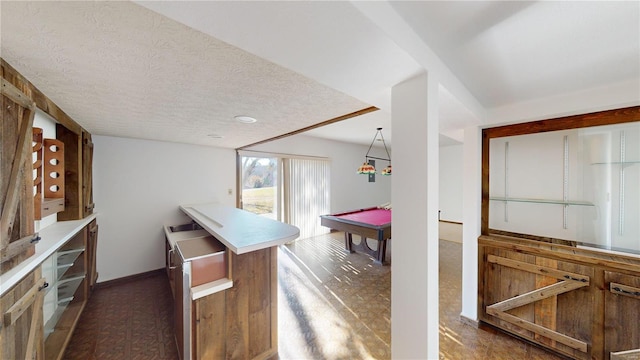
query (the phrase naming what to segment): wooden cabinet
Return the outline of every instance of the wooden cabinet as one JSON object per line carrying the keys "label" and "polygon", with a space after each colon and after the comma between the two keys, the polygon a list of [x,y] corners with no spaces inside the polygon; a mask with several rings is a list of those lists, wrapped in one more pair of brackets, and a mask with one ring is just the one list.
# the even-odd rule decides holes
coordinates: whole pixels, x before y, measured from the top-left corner
{"label": "wooden cabinet", "polygon": [[12,288],[0,297],[0,312],[2,316],[0,324],[0,359],[44,359],[43,342],[42,309],[44,292],[46,285],[45,280],[41,275],[41,270],[38,266]]}
{"label": "wooden cabinet", "polygon": [[594,305],[594,268],[544,257],[505,250],[488,248],[484,251],[486,258],[484,297],[484,320],[524,338],[541,343],[558,351],[578,359],[590,359],[590,350],[588,344],[592,343],[592,326],[594,319],[593,313],[584,309],[592,309]]}
{"label": "wooden cabinet", "polygon": [[[609,271],[605,271],[604,276],[605,283],[604,346],[605,356],[614,352],[623,352],[640,349],[640,275],[630,275]],[[634,354],[639,357],[640,350]]]}
{"label": "wooden cabinet", "polygon": [[[239,209],[218,204],[204,204],[189,206],[180,206],[181,210],[226,247],[228,270],[227,277],[190,288],[190,297],[183,296],[183,309],[185,324],[189,324],[192,335],[189,342],[183,341],[186,349],[190,343],[191,354],[184,358],[205,359],[268,359],[277,356],[278,348],[278,314],[277,247],[297,238],[300,232],[298,228]],[[185,310],[188,303],[192,310]]]}
{"label": "wooden cabinet", "polygon": [[[5,88],[15,88],[22,92],[24,108],[28,108],[28,104],[33,104],[31,115],[36,107],[51,116],[56,122],[56,138],[64,143],[65,182],[64,186],[65,202],[65,208],[63,212],[58,213],[58,221],[82,219],[91,214],[93,210],[92,188],[91,184],[92,178],[92,163],[93,145],[91,141],[91,135],[70,117],[44,94],[10,65],[0,58],[0,66],[2,71],[3,85],[3,95]],[[3,119],[31,116],[29,111],[20,111],[17,106],[3,106]],[[30,140],[25,143],[28,151],[31,146],[32,119],[24,131],[29,134],[25,139]],[[20,207],[26,209],[25,213],[33,214],[33,208],[28,208],[26,203]],[[26,172],[25,184],[32,180],[30,172]],[[26,191],[31,198],[33,192],[30,184]],[[6,154],[13,156],[16,151]],[[6,143],[3,138],[3,148]],[[29,166],[32,161],[29,157]],[[19,132],[23,132],[21,126]]]}
{"label": "wooden cabinet", "polygon": [[480,320],[500,328],[527,340],[534,342],[573,359],[610,359],[611,353],[640,348],[640,259],[619,255],[609,254],[568,246],[501,236],[481,236],[479,243],[480,257]]}
{"label": "wooden cabinet", "polygon": [[74,131],[58,123],[56,129],[56,135],[58,140],[63,142],[65,150],[64,156],[65,166],[65,207],[64,211],[58,214],[58,220],[75,220],[85,218],[93,213],[92,172],[93,145],[90,134],[84,130]]}
{"label": "wooden cabinet", "polygon": [[[573,359],[638,359],[640,344],[640,257],[623,253],[638,254],[638,227],[628,225],[637,223],[637,176],[638,159],[628,144],[638,144],[640,105],[591,113],[488,128],[482,130],[481,233],[479,240],[479,319]],[[534,159],[529,155],[539,153]]]}
{"label": "wooden cabinet", "polygon": [[[175,313],[176,337],[179,353],[182,359],[197,359],[224,358],[212,354],[221,354],[219,344],[224,333],[219,331],[224,328],[225,310],[225,290],[231,286],[232,282],[227,278],[228,270],[228,252],[225,246],[211,235],[177,241],[174,251],[178,256],[175,277],[176,294],[175,299]],[[215,309],[220,311],[210,311],[210,307]]]}
{"label": "wooden cabinet", "polygon": [[[97,225],[94,219],[86,218],[93,213],[92,185],[92,162],[93,146],[90,135],[46,96],[11,66],[0,58],[1,82],[0,111],[2,118],[0,126],[0,218],[0,315],[0,359],[38,358],[57,359],[62,357],[64,349],[87,300],[90,288],[96,282],[95,259],[97,239]],[[33,120],[36,107],[51,116],[56,122],[56,136],[64,148],[64,210],[58,213],[58,223],[40,230],[40,236],[35,236],[35,208],[33,172]],[[45,293],[55,294],[55,308],[45,316],[44,309]],[[56,268],[51,275],[44,276],[42,263],[53,254],[49,262]],[[65,262],[67,250],[77,256],[72,262]],[[72,236],[66,244],[59,243],[68,235]],[[52,286],[43,291],[45,280]],[[57,266],[67,267],[66,271],[58,271]],[[37,248],[34,241],[41,238]],[[46,334],[43,325],[46,321],[47,327]]]}
{"label": "wooden cabinet", "polygon": [[93,143],[91,138],[91,134],[84,130],[82,130],[82,166],[81,164],[82,172],[82,197],[81,201],[82,203],[83,217],[86,217],[92,214],[95,205],[93,201],[92,180],[93,149]]}
{"label": "wooden cabinet", "polygon": [[32,241],[34,233],[34,215],[33,182],[31,149],[32,137],[32,127],[35,110],[35,105],[23,92],[3,78],[1,82],[0,111],[2,118],[0,128],[0,187],[0,273],[7,271],[34,254],[35,248]]}
{"label": "wooden cabinet", "polygon": [[273,247],[239,255],[230,252],[230,258],[233,287],[192,301],[192,359],[268,359],[277,354],[277,248]]}
{"label": "wooden cabinet", "polygon": [[[277,354],[277,248],[268,248],[238,255],[228,250],[232,282],[228,279],[218,280],[220,289],[202,297],[192,298],[192,293],[198,292],[197,288],[189,289],[189,277],[184,275],[182,263],[177,264],[175,282],[175,311],[176,339],[181,359],[267,359]],[[190,330],[190,336],[184,336]]]}

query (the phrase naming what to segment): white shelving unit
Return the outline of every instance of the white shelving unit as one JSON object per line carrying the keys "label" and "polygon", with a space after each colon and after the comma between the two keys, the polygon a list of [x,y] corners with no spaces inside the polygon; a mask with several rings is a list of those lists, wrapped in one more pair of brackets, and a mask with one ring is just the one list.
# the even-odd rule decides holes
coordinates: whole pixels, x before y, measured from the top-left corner
{"label": "white shelving unit", "polygon": [[[85,286],[81,286],[86,278],[85,257],[85,245],[84,232],[79,232],[66,243],[57,251],[47,258],[43,264],[43,274],[47,280],[49,286],[45,295],[44,328],[45,339],[55,331],[56,326],[69,306],[74,304],[74,300],[83,301],[85,295],[83,290]],[[79,295],[80,300],[75,298]],[[77,294],[78,290],[82,294]]]}

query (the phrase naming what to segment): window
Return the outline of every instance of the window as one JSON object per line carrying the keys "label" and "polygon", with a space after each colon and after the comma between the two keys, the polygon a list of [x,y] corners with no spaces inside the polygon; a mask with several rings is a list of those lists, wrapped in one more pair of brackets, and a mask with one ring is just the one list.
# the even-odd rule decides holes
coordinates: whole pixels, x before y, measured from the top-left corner
{"label": "window", "polygon": [[241,207],[248,211],[296,226],[300,229],[300,238],[306,238],[326,233],[328,229],[321,226],[319,216],[330,212],[330,163],[328,159],[276,154],[268,154],[242,151],[241,156]]}

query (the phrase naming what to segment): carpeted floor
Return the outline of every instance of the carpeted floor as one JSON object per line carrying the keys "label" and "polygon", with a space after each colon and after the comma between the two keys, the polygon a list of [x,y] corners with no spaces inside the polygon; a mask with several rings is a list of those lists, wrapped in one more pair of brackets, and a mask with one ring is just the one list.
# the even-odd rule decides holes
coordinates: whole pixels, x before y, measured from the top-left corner
{"label": "carpeted floor", "polygon": [[[333,233],[280,247],[278,255],[279,353],[279,359],[390,359],[390,287],[391,267],[375,265],[369,256],[344,252],[343,233]],[[83,314],[65,355],[65,359],[74,360],[99,359],[178,359],[173,336],[172,301],[165,273],[159,272],[150,277],[111,287],[102,287],[95,291]],[[548,352],[487,327],[478,329],[460,322],[461,260],[461,244],[448,241],[440,241],[440,359],[561,359]],[[386,257],[392,262],[391,254],[392,240]]]}

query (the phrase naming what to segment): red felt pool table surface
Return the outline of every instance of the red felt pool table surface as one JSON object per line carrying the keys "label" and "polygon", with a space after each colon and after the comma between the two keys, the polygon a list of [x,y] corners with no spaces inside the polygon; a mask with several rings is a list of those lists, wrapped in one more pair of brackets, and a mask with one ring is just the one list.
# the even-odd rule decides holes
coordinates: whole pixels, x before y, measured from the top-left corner
{"label": "red felt pool table surface", "polygon": [[391,223],[391,210],[374,208],[360,211],[349,212],[341,214],[334,215],[335,217],[356,222],[368,224],[376,226],[380,226],[385,225]]}
{"label": "red felt pool table surface", "polygon": [[[345,246],[346,250],[352,253],[357,249],[374,257],[377,263],[384,264],[387,240],[391,238],[391,210],[383,209],[372,207],[373,208],[361,209],[342,213],[320,216],[322,225],[337,230],[344,231],[345,237]],[[369,247],[366,238],[377,240],[377,244],[376,249]],[[353,234],[359,235],[361,239],[360,243],[353,243]]]}

